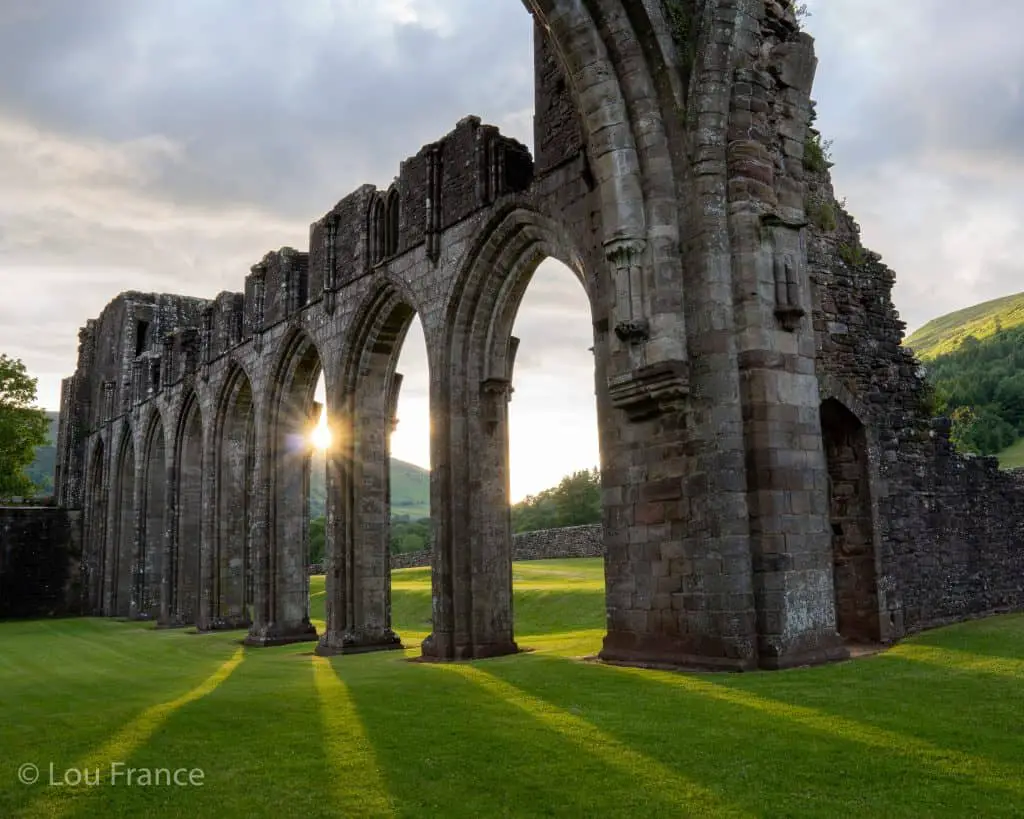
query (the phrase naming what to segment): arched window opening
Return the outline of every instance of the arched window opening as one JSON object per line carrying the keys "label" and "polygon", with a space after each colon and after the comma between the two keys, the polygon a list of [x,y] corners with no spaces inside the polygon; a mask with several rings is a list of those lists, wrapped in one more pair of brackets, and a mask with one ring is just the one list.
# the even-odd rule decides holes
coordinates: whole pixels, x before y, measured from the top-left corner
{"label": "arched window opening", "polygon": [[400,215],[400,198],[396,190],[391,190],[388,196],[386,208],[386,227],[385,256],[391,256],[397,254],[399,245]]}
{"label": "arched window opening", "polygon": [[406,333],[396,362],[400,380],[390,427],[390,474],[389,517],[391,525],[389,550],[392,557],[429,550],[432,544],[430,493],[430,385],[425,338],[419,317],[414,315]]}
{"label": "arched window opening", "polygon": [[371,204],[369,222],[369,243],[371,264],[377,264],[384,258],[385,250],[386,215],[384,202],[379,195],[375,195]]}

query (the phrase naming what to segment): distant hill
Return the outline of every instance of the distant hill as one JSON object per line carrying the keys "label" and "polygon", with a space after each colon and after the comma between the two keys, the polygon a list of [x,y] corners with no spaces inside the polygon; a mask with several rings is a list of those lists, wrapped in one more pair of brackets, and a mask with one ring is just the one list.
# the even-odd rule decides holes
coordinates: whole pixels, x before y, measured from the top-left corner
{"label": "distant hill", "polygon": [[931,320],[904,340],[904,346],[911,348],[919,359],[926,361],[958,350],[969,335],[980,342],[1000,332],[1024,325],[1024,292],[982,303],[947,314]]}
{"label": "distant hill", "polygon": [[45,496],[53,494],[56,456],[56,441],[58,433],[59,413],[47,411],[46,415],[50,422],[49,433],[49,442],[46,446],[37,447],[35,459],[26,471],[31,480],[41,489],[36,496]]}
{"label": "distant hill", "polygon": [[[391,463],[391,511],[393,517],[407,517],[411,520],[429,517],[430,489],[429,471],[413,464],[392,458]],[[314,455],[311,466],[310,485],[310,517],[314,518],[324,514],[325,482],[326,473],[323,455]]]}
{"label": "distant hill", "polygon": [[[413,464],[392,458],[391,466],[392,515],[400,517],[406,516],[413,520],[429,516],[430,485],[429,480],[429,471]],[[27,470],[30,478],[41,487],[40,496],[52,494],[56,459],[56,440],[58,431],[59,413],[47,411],[50,422],[50,444],[37,448],[35,461]],[[314,456],[311,472],[310,492],[311,518],[324,514],[325,468],[322,456]]]}
{"label": "distant hill", "polygon": [[1024,292],[973,306],[932,320],[903,342],[925,363],[926,377],[935,390],[935,410],[951,417],[953,421],[952,438],[960,451],[986,455],[997,455],[1004,468],[1024,465]]}

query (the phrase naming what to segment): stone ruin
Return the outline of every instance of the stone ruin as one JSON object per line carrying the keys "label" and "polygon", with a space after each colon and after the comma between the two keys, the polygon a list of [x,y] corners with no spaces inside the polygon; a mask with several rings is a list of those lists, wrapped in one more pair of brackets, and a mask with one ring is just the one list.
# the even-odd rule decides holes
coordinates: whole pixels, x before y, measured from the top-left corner
{"label": "stone ruin", "polygon": [[[517,345],[510,328],[536,264],[551,256],[575,271],[591,304],[602,464],[607,625],[601,656],[608,661],[717,669],[779,668],[845,657],[850,642],[890,643],[917,629],[1024,605],[1024,479],[951,449],[948,422],[932,420],[919,365],[901,343],[904,327],[890,299],[894,274],[861,244],[857,226],[836,200],[811,127],[815,51],[786,0],[527,0],[535,21],[535,153],[472,116],[404,162],[389,189],[357,188],[311,226],[309,248],[269,252],[245,277],[244,291],[203,299],[123,292],[81,330],[77,370],[63,385],[56,485],[60,506],[84,511],[82,580],[87,613],[209,628],[247,628],[251,646],[317,639],[320,654],[393,648],[389,566],[389,439],[401,377],[395,370],[401,342],[414,314],[424,326],[431,381],[432,632],[421,650],[428,659],[469,659],[514,652],[507,413]],[[309,619],[306,562],[309,451],[299,442],[314,413],[313,388],[322,371],[335,436],[345,442],[327,458],[327,630],[318,635]]]}

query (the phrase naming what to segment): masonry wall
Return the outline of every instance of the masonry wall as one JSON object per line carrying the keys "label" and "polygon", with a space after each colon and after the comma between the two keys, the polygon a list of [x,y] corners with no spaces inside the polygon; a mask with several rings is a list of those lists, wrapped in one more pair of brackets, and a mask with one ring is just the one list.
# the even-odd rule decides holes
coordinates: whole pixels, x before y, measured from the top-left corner
{"label": "masonry wall", "polygon": [[[513,561],[586,557],[602,557],[604,553],[603,548],[603,526],[598,524],[526,532],[513,535]],[[431,561],[431,549],[414,552],[391,555],[391,569],[422,567],[429,566]]]}
{"label": "masonry wall", "polygon": [[866,433],[873,522],[882,638],[893,641],[906,634],[965,618],[1024,608],[1024,473],[1000,470],[995,458],[980,458],[957,453],[950,441],[950,420],[934,417],[934,400],[926,379],[926,369],[903,344],[905,326],[890,297],[896,274],[861,242],[859,226],[836,198],[827,166],[808,167],[808,260],[812,283],[820,397],[837,399],[857,416]]}
{"label": "masonry wall", "polygon": [[64,616],[81,614],[82,602],[80,576],[81,548],[81,513],[53,507],[0,507],[0,619]]}

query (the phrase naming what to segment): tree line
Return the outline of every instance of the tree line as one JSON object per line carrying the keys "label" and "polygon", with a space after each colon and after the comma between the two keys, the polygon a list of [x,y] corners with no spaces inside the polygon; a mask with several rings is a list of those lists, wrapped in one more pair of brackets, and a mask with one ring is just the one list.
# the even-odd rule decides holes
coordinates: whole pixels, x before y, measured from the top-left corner
{"label": "tree line", "polygon": [[[513,533],[597,523],[601,522],[601,504],[600,471],[595,468],[577,471],[564,477],[558,485],[526,498],[510,508]],[[430,546],[431,522],[429,517],[414,520],[407,517],[392,517],[390,529],[390,548],[392,555],[423,550]],[[325,554],[324,517],[318,516],[310,520],[310,563],[322,563]]]}
{"label": "tree line", "polygon": [[961,451],[985,455],[997,454],[1024,435],[1024,324],[1007,330],[999,330],[993,335],[981,341],[971,335],[965,337],[957,350],[937,357],[926,364],[927,378],[934,388],[936,411],[952,418],[952,439]]}
{"label": "tree line", "polygon": [[[33,480],[28,471],[36,456],[36,448],[48,444],[49,421],[44,410],[35,407],[37,380],[29,375],[22,361],[0,353],[0,499],[23,498],[36,495],[48,488]],[[52,478],[48,487],[52,492]]]}

